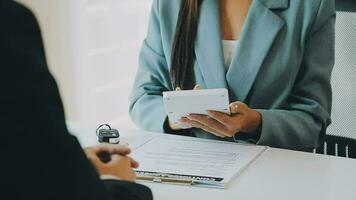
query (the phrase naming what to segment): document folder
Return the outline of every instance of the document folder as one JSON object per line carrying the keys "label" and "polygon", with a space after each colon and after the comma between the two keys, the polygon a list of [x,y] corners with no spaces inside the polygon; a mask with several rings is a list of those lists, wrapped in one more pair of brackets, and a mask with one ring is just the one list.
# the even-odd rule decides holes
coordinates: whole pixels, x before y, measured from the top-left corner
{"label": "document folder", "polygon": [[227,188],[229,183],[239,174],[252,163],[256,160],[269,148],[265,146],[243,145],[235,143],[185,137],[158,137],[150,140],[133,151],[131,155],[134,159],[138,160],[141,164],[139,168],[135,170],[138,180],[160,183],[179,184],[206,187],[223,188]]}

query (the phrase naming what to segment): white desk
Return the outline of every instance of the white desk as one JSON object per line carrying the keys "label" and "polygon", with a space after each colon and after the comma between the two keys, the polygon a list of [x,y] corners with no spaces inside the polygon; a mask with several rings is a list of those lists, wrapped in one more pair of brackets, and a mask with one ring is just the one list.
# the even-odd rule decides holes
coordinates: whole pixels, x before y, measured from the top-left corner
{"label": "white desk", "polygon": [[[356,200],[356,160],[333,157],[278,149],[271,148],[261,159],[246,170],[231,184],[227,190],[221,189],[211,189],[195,187],[170,185],[154,183],[143,183],[151,188],[153,192],[155,200],[222,200],[246,200],[250,199],[293,200],[301,200],[306,199],[319,200]],[[119,130],[124,140],[129,142],[133,148],[152,137],[159,137],[164,134],[158,133],[151,133],[139,131],[129,131]],[[95,129],[83,129],[71,124],[70,129],[79,139],[83,146],[87,146],[97,144],[96,140]]]}

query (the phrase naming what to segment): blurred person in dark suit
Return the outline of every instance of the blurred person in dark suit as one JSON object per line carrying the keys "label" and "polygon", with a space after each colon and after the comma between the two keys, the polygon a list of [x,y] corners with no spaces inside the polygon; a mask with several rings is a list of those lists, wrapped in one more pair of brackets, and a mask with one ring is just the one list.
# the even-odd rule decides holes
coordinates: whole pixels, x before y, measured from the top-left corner
{"label": "blurred person in dark suit", "polygon": [[1,126],[0,153],[1,165],[0,192],[0,199],[37,199],[85,200],[98,199],[102,200],[111,199],[126,199],[131,200],[152,199],[151,191],[144,186],[134,183],[135,177],[133,170],[139,164],[129,157],[130,150],[126,147],[115,145],[100,145],[83,150],[75,137],[69,134],[65,122],[64,112],[56,83],[48,70],[40,30],[33,14],[27,9],[11,0],[0,0],[0,81],[1,91],[0,100]]}

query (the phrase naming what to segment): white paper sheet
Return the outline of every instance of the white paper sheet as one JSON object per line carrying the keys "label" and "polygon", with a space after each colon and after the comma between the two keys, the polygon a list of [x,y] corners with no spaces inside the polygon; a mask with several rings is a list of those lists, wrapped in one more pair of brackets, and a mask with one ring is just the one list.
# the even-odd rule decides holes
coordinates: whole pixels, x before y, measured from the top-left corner
{"label": "white paper sheet", "polygon": [[165,138],[154,138],[138,148],[134,150],[131,156],[140,162],[140,166],[137,170],[140,174],[143,173],[147,175],[163,174],[167,174],[173,177],[187,177],[193,179],[197,184],[208,185],[215,185],[218,187],[224,187],[238,174],[252,162],[258,158],[267,148],[263,146],[241,145],[234,143],[214,141],[212,140],[199,140],[179,137],[179,139]]}

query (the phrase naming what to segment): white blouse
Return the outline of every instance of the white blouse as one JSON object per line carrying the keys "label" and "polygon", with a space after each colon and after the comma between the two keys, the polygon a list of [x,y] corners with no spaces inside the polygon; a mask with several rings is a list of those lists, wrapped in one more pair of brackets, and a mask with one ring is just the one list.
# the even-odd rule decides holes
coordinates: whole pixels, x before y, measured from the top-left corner
{"label": "white blouse", "polygon": [[238,45],[238,40],[223,40],[222,42],[223,46],[224,60],[224,65],[227,72],[231,64],[233,56],[234,50],[235,50],[237,45]]}

